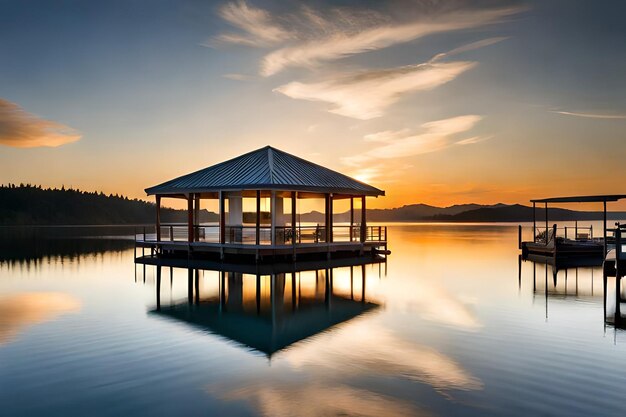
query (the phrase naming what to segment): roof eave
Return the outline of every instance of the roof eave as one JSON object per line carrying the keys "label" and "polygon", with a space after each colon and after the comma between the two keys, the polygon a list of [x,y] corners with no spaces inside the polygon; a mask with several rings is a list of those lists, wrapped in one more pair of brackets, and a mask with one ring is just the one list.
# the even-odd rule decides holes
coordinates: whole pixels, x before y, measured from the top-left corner
{"label": "roof eave", "polygon": [[342,194],[360,196],[385,196],[385,191],[377,189],[373,187],[369,190],[361,190],[346,188],[336,188],[320,187],[302,186],[292,185],[294,186],[265,184],[263,185],[250,185],[238,187],[215,187],[193,188],[169,188],[156,186],[145,189],[147,196],[156,195],[174,195],[223,191],[227,192],[232,191],[257,190],[284,191],[309,192],[326,193]]}

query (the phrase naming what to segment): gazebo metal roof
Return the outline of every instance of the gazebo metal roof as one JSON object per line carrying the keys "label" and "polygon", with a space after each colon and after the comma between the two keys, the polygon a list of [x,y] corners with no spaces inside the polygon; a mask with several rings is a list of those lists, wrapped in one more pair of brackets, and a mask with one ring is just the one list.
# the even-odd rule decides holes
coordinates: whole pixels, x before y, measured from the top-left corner
{"label": "gazebo metal roof", "polygon": [[145,190],[148,195],[159,195],[206,192],[224,190],[278,190],[316,192],[373,196],[384,195],[384,191],[337,172],[272,147],[267,146],[232,159],[171,180]]}

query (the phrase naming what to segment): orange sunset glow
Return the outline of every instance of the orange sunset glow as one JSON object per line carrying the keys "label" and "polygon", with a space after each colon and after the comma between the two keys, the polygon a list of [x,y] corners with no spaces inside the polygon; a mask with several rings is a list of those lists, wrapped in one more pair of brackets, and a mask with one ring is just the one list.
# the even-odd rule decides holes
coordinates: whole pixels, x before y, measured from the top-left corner
{"label": "orange sunset glow", "polygon": [[[557,6],[540,2],[510,1],[471,5],[452,1],[439,3],[392,1],[385,7],[357,3],[312,5],[237,0],[175,7],[174,18],[164,6],[148,10],[149,26],[138,16],[122,16],[113,11],[76,20],[42,42],[19,35],[24,26],[5,25],[0,53],[12,57],[0,71],[3,88],[0,98],[0,175],[3,183],[28,183],[51,187],[70,187],[146,199],[145,187],[209,166],[268,144],[386,190],[386,197],[372,200],[372,208],[388,208],[417,203],[445,206],[466,203],[524,203],[533,197],[624,192],[622,181],[626,168],[620,161],[624,143],[621,132],[626,126],[626,107],[618,86],[625,87],[620,71],[608,72],[606,62],[623,67],[625,59],[613,37],[592,25],[586,25],[587,38],[578,31],[575,6],[564,16]],[[16,7],[25,22],[45,19],[34,10]],[[99,40],[94,46],[79,32],[87,24],[90,36]],[[574,66],[581,58],[602,63],[594,66]],[[559,29],[547,34],[544,21],[549,21]],[[107,34],[110,23],[116,21],[117,34]],[[582,39],[569,41],[570,31]]]}

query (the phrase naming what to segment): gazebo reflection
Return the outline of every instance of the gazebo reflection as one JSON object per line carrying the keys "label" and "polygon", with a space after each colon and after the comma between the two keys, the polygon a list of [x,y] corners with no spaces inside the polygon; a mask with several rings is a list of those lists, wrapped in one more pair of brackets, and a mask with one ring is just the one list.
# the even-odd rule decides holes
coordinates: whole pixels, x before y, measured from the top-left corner
{"label": "gazebo reflection", "polygon": [[[163,260],[155,264],[156,303],[149,313],[158,317],[172,319],[227,338],[271,357],[275,353],[297,342],[315,335],[377,308],[380,304],[368,294],[368,270],[371,280],[379,280],[386,265],[378,259],[364,260],[360,258],[298,264],[275,264],[253,269],[245,265],[214,264],[200,261],[185,267]],[[172,290],[182,274],[186,275],[186,294]],[[169,288],[162,288],[162,279],[169,282]],[[169,292],[169,301],[163,298]]]}

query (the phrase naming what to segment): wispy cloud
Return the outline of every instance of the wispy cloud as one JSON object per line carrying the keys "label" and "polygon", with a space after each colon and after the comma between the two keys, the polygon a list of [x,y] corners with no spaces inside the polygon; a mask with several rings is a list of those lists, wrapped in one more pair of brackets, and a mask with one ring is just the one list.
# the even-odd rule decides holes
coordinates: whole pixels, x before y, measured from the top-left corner
{"label": "wispy cloud", "polygon": [[469,138],[455,142],[455,145],[465,145],[476,144],[490,139],[494,136],[474,136]]}
{"label": "wispy cloud", "polygon": [[294,99],[329,102],[334,106],[328,111],[344,116],[364,120],[382,116],[385,109],[400,99],[403,93],[421,90],[429,90],[451,81],[464,72],[475,66],[474,62],[452,62],[448,63],[432,63],[413,65],[383,70],[371,70],[341,76],[335,79],[314,83],[290,82],[274,90]]}
{"label": "wispy cloud", "polygon": [[455,139],[457,135],[471,130],[483,117],[476,115],[465,115],[426,123],[421,126],[423,133],[413,133],[407,130],[379,132],[365,137],[365,141],[382,143],[381,145],[359,154],[341,159],[347,165],[356,166],[376,160],[384,160],[408,157],[442,150],[456,143],[461,144],[477,143],[481,138],[475,137],[460,139]]}
{"label": "wispy cloud", "polygon": [[435,62],[448,57],[456,55],[461,53],[478,49],[495,44],[507,39],[507,37],[493,37],[470,43],[457,48],[451,50],[447,52],[438,54],[433,57],[429,62]]}
{"label": "wispy cloud", "polygon": [[252,6],[243,0],[228,3],[220,8],[219,13],[221,17],[240,30],[236,33],[230,32],[219,35],[215,40],[221,42],[231,43],[252,46],[268,46],[283,42],[291,37],[290,33],[276,22],[268,11]]}
{"label": "wispy cloud", "polygon": [[256,77],[254,76],[244,74],[236,73],[229,73],[221,75],[223,76],[223,77],[231,80],[240,81],[252,81],[256,79]]}
{"label": "wispy cloud", "polygon": [[558,111],[551,111],[555,113],[568,116],[583,117],[583,118],[606,119],[626,119],[626,114],[616,114],[588,113],[580,112]]}
{"label": "wispy cloud", "polygon": [[21,148],[44,147],[55,147],[77,141],[81,138],[81,134],[75,130],[67,126],[57,122],[43,119],[24,110],[15,103],[0,98],[0,144],[13,147]]}
{"label": "wispy cloud", "polygon": [[402,24],[392,25],[388,24],[366,28],[355,33],[344,33],[337,31],[328,37],[317,39],[276,50],[265,56],[261,64],[261,75],[269,76],[277,73],[288,67],[314,67],[323,62],[330,61],[365,52],[382,49],[393,45],[408,42],[432,34],[482,26],[491,23],[495,23],[506,16],[516,13],[518,9],[506,8],[506,9],[475,11],[451,14],[427,21],[419,21]]}
{"label": "wispy cloud", "polygon": [[[428,35],[479,27],[500,22],[510,16],[524,10],[520,7],[506,7],[486,9],[443,10],[438,13],[412,13],[418,9],[414,6],[409,12],[397,13],[395,18],[390,14],[384,14],[371,9],[355,8],[332,8],[325,10],[318,10],[305,6],[293,13],[274,16],[267,11],[250,5],[241,0],[224,5],[220,10],[221,17],[240,30],[235,33],[227,33],[217,36],[216,41],[260,47],[279,47],[268,54],[261,60],[260,73],[264,76],[271,76],[290,67],[300,67],[311,68],[327,62],[366,52],[383,49],[395,45],[413,41]],[[485,46],[491,41],[487,40],[475,47]],[[498,42],[500,38],[493,38],[493,43]],[[461,53],[461,49],[449,53]]]}

